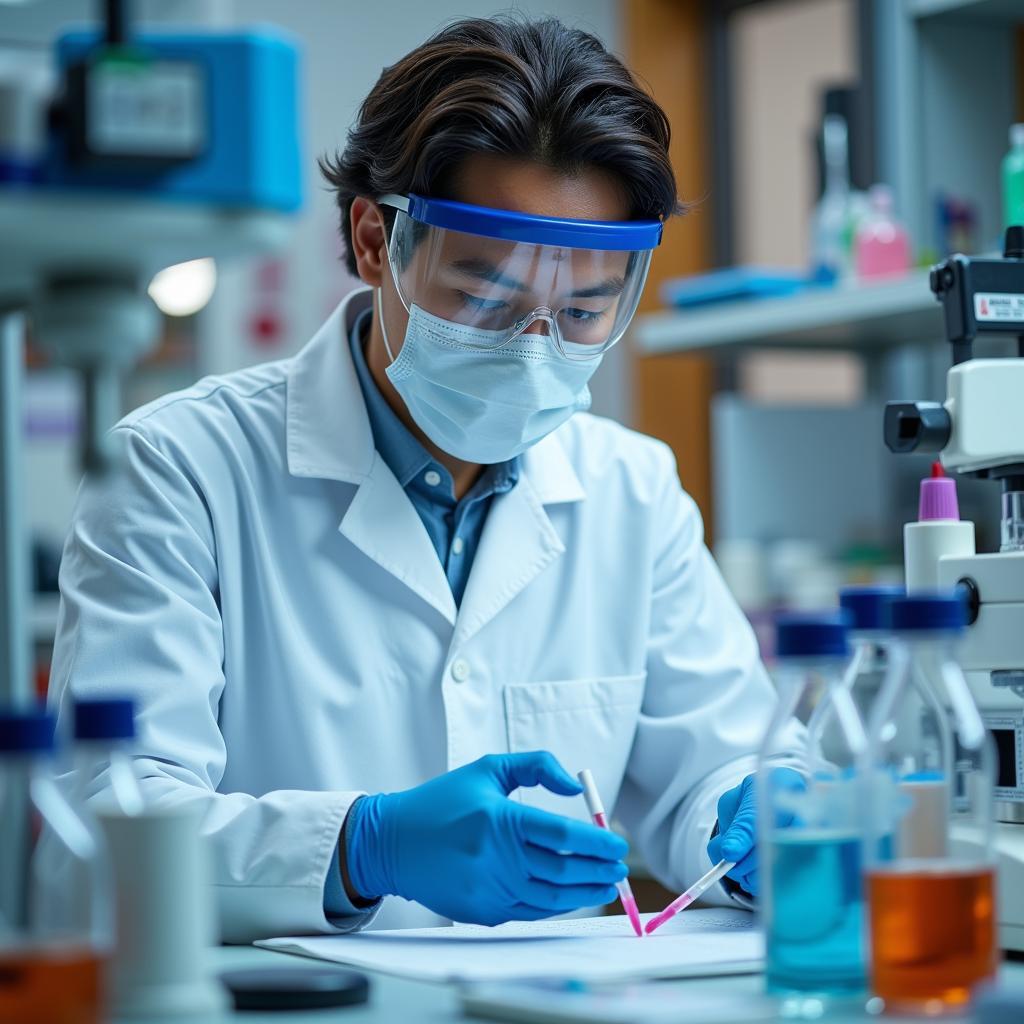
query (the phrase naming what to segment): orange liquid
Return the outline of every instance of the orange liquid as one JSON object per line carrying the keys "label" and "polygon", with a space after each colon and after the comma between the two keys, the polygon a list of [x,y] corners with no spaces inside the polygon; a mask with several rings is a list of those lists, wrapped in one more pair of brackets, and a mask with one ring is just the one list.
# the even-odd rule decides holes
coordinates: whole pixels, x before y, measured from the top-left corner
{"label": "orange liquid", "polygon": [[946,866],[935,871],[904,869],[870,872],[868,880],[872,980],[875,993],[883,999],[887,1008],[935,1013],[944,1009],[954,1010],[968,1002],[975,984],[996,974],[997,965],[994,887],[994,871],[989,868],[966,868],[955,871]]}
{"label": "orange liquid", "polygon": [[105,1017],[103,994],[103,960],[92,953],[67,948],[48,950],[44,949],[14,954],[0,953],[0,1024],[100,1024]]}

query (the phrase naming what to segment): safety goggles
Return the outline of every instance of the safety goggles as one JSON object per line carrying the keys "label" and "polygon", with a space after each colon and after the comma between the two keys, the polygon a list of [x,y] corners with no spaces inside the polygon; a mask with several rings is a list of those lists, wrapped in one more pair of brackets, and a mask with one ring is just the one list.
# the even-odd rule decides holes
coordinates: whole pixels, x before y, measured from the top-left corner
{"label": "safety goggles", "polygon": [[658,220],[611,222],[550,218],[444,200],[388,194],[377,201],[397,211],[388,246],[389,263],[400,298],[410,314],[414,306],[443,319],[471,328],[459,343],[467,348],[495,349],[526,332],[548,334],[559,352],[568,359],[596,359],[623,335],[636,310],[649,267],[652,250],[660,243],[662,226]]}

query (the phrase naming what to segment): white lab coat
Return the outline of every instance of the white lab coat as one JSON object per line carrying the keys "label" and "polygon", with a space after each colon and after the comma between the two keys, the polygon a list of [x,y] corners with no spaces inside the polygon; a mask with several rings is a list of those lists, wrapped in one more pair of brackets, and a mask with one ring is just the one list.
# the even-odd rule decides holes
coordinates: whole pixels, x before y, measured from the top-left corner
{"label": "white lab coat", "polygon": [[[604,797],[657,877],[676,889],[704,873],[718,797],[748,772],[775,701],[751,632],[704,546],[699,512],[680,484],[667,446],[591,415],[578,415],[526,453],[517,485],[492,503],[461,607],[457,609],[436,552],[401,486],[376,451],[348,345],[351,324],[371,299],[363,290],[346,299],[298,356],[199,383],[130,414],[111,433],[125,466],[107,483],[83,487],[60,571],[62,603],[50,691],[66,717],[69,696],[134,691],[139,701],[139,766],[147,798],[158,803],[203,802],[222,934],[227,941],[335,929],[323,914],[323,885],[347,809],[360,792],[402,790],[491,752],[551,750],[570,772],[589,766]],[[375,921],[375,927],[426,925],[440,920],[417,904],[390,898]],[[583,818],[584,803],[529,789],[517,798]],[[366,916],[340,920],[342,929],[366,925]]]}

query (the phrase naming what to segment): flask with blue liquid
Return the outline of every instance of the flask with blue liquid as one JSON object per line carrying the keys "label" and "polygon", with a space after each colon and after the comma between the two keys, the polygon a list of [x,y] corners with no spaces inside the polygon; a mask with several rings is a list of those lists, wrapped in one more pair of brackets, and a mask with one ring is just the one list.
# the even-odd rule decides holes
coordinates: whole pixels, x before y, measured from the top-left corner
{"label": "flask with blue liquid", "polygon": [[[800,1006],[812,1006],[819,1015],[825,1002],[862,999],[866,985],[857,766],[867,739],[844,674],[849,665],[848,616],[843,612],[810,616],[782,616],[777,623],[777,682],[779,700],[760,753],[758,771],[759,846],[763,866],[761,909],[766,939],[766,983],[769,992],[791,998],[788,1012],[801,1016]],[[796,734],[791,727],[794,717],[806,727]]]}

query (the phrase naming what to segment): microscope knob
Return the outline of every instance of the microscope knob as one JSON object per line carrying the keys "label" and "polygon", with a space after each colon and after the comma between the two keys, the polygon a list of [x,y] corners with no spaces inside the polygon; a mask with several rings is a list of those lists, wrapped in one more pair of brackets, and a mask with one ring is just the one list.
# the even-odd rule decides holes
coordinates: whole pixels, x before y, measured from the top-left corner
{"label": "microscope knob", "polygon": [[952,425],[949,413],[939,402],[889,402],[886,406],[884,422],[884,439],[889,450],[895,453],[924,452],[940,452],[950,439]]}

